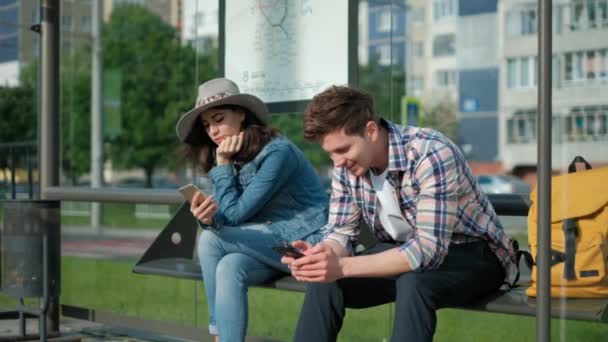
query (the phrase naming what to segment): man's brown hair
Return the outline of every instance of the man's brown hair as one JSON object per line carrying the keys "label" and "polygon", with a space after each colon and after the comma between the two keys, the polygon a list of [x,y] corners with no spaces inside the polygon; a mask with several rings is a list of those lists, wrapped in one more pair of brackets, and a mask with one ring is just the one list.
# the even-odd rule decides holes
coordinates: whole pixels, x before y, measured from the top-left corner
{"label": "man's brown hair", "polygon": [[320,139],[325,135],[338,129],[343,129],[346,134],[353,135],[355,134],[362,135],[366,124],[370,121],[378,122],[375,114],[373,97],[364,91],[345,86],[333,86],[314,96],[304,112],[304,135],[306,140],[315,141]]}

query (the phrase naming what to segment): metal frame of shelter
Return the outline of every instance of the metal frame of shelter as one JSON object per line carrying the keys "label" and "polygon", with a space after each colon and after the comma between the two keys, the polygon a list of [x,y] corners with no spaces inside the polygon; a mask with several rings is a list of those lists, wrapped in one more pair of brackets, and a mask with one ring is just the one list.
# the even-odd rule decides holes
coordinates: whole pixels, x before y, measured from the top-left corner
{"label": "metal frame of shelter", "polygon": [[[42,199],[152,203],[179,203],[178,194],[170,194],[157,191],[130,191],[128,195],[123,191],[104,191],[102,196],[96,196],[95,188],[86,191],[72,189],[59,186],[60,159],[59,95],[59,14],[60,0],[41,0],[41,13],[40,100],[39,136],[40,180],[41,195]],[[539,242],[538,267],[538,290],[536,320],[536,333],[537,341],[550,341],[550,246],[551,236],[550,232],[551,156],[551,124],[552,82],[551,78],[552,30],[552,0],[538,0],[538,49],[539,53],[538,86],[538,167],[538,188],[539,218],[538,230]],[[52,331],[58,329],[58,298],[54,298],[51,304],[53,313],[49,327]],[[356,44],[356,33],[349,33],[349,45],[352,38]]]}

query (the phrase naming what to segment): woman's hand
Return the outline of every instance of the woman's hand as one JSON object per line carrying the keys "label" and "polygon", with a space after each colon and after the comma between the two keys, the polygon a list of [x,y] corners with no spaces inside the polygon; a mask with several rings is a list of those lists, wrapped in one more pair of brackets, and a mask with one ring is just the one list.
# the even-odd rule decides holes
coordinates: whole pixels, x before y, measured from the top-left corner
{"label": "woman's hand", "polygon": [[239,152],[242,146],[243,136],[242,130],[238,135],[230,136],[225,137],[217,148],[216,151],[216,155],[217,165],[222,165],[230,163],[234,155]]}
{"label": "woman's hand", "polygon": [[217,203],[212,196],[207,197],[203,194],[201,192],[197,192],[192,198],[190,211],[200,222],[206,225],[213,225],[213,218],[218,209]]}

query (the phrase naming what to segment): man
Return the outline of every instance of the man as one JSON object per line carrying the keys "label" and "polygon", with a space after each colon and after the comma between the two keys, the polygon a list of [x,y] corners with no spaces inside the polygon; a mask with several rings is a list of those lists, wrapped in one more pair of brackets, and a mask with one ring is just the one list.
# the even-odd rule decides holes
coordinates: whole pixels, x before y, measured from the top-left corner
{"label": "man", "polygon": [[[314,97],[304,113],[304,133],[307,140],[318,141],[334,162],[329,218],[323,240],[314,246],[299,240],[292,243],[306,255],[298,259],[283,257],[282,261],[289,265],[294,277],[300,281],[309,282],[295,337],[295,341],[335,341],[345,316],[345,308],[364,308],[395,301],[395,311],[392,341],[432,341],[436,326],[436,310],[443,307],[460,306],[495,291],[504,283],[514,264],[515,253],[487,197],[482,193],[461,153],[453,143],[439,132],[430,129],[400,126],[378,117],[374,111],[372,96],[352,88],[334,86]],[[380,242],[360,255],[354,255],[353,246],[359,233],[359,222],[362,217]]]}

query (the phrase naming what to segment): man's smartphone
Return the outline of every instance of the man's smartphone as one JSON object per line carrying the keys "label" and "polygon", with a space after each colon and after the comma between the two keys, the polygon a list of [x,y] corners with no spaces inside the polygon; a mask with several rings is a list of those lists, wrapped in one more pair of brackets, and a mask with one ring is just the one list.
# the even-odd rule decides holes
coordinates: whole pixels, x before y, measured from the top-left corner
{"label": "man's smartphone", "polygon": [[302,253],[297,249],[286,242],[279,245],[274,246],[272,247],[275,251],[284,256],[291,257],[295,259],[301,258],[305,255]]}
{"label": "man's smartphone", "polygon": [[197,192],[199,192],[204,196],[202,197],[206,197],[206,196],[196,185],[192,184],[188,184],[184,186],[178,189],[178,190],[182,195],[185,199],[192,203],[192,199]]}

